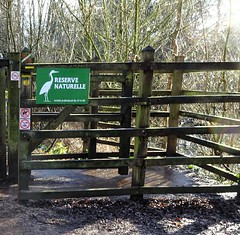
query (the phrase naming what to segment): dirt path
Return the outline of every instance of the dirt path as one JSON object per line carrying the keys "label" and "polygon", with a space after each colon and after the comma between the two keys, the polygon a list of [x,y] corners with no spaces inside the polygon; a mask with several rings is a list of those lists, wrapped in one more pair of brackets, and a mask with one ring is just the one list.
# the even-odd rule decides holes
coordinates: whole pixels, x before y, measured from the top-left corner
{"label": "dirt path", "polygon": [[[139,234],[144,235],[153,234],[171,234],[175,235],[190,234],[232,234],[230,235],[239,234],[240,228],[240,202],[234,198],[235,194],[229,194],[227,198],[219,195],[169,195],[149,196],[140,202],[133,202],[127,197],[112,197],[73,199],[52,200],[40,201],[33,201],[23,204],[19,204],[17,200],[17,185],[8,186],[0,185],[0,234],[9,235],[30,235],[81,234],[85,235],[128,234]],[[124,176],[112,175],[116,173],[111,170],[97,172],[89,171],[63,172],[58,172],[57,176],[52,174],[52,172],[44,172],[36,171],[34,174],[34,183],[37,187],[43,183],[49,186],[60,186],[63,181],[66,187],[72,184],[78,186],[87,183],[94,183],[102,188],[104,180],[109,185],[108,179],[113,178],[112,185],[119,184],[124,187],[128,185],[129,181],[129,176]],[[157,169],[151,169],[148,173],[148,184],[189,184],[193,181],[189,177],[181,173],[176,173],[175,170]],[[165,172],[168,178],[156,178],[156,175],[161,175]]]}
{"label": "dirt path", "polygon": [[[131,187],[131,168],[128,175],[119,175],[117,169],[98,169],[96,170],[42,170],[32,171],[32,173],[34,180],[32,184],[32,189],[36,188],[50,186],[48,187],[61,188],[75,187],[82,188],[99,188],[122,187]],[[194,181],[189,177],[173,169],[165,167],[151,167],[146,170],[146,175],[145,186],[182,186],[191,185]]]}

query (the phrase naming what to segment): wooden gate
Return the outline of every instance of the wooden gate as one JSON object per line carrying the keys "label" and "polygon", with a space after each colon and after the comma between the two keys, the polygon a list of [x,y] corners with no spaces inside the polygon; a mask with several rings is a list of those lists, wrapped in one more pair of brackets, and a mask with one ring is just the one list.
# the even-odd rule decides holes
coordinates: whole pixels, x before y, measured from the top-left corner
{"label": "wooden gate", "polygon": [[[224,134],[240,134],[240,120],[198,113],[194,113],[181,109],[182,105],[214,103],[236,103],[240,101],[240,93],[214,93],[199,91],[187,91],[182,89],[183,78],[184,74],[205,71],[240,70],[240,63],[233,62],[229,63],[190,63],[184,62],[182,57],[177,57],[176,62],[168,63],[154,62],[154,49],[148,46],[142,52],[142,62],[116,63],[104,63],[96,62],[72,64],[27,64],[22,67],[25,81],[25,86],[21,95],[20,108],[32,108],[32,130],[20,131],[19,154],[19,200],[36,199],[61,198],[124,195],[131,195],[132,200],[142,198],[144,194],[220,192],[240,192],[239,179],[236,175],[220,169],[212,164],[235,164],[240,163],[240,150],[236,148],[193,136],[193,134],[205,135]],[[76,106],[54,107],[57,112],[41,112],[47,105],[36,105],[34,91],[28,84],[34,84],[36,67],[90,68],[91,74],[91,87],[89,105],[80,107]],[[118,168],[120,174],[125,175],[131,167],[132,182],[130,187],[124,188],[90,188],[86,189],[72,188],[68,190],[55,189],[47,190],[31,190],[30,179],[31,171],[40,169],[103,169],[106,168]],[[145,187],[145,172],[147,167],[154,166],[179,165],[191,165],[197,165],[226,178],[232,181],[231,185],[179,187]],[[45,156],[32,154],[33,150],[39,146],[43,140],[56,138],[81,138],[83,142],[83,148],[81,152],[73,154],[58,154]],[[176,151],[179,139],[185,140],[220,151],[224,155],[210,156],[186,156]],[[158,75],[168,74],[173,76],[171,90],[153,90],[153,82],[155,78],[161,81]],[[185,117],[208,121],[213,125],[185,126],[179,126],[180,117]],[[81,122],[84,128],[77,130],[64,130],[56,129],[64,122]],[[115,145],[119,147],[119,152],[98,152],[96,147],[97,143]],[[163,143],[161,147],[149,148],[149,138],[162,137]],[[122,84],[116,89],[100,89],[100,83],[108,84],[108,82]],[[153,127],[150,121],[154,118],[160,119],[167,125],[158,127]],[[35,123],[43,122],[48,123],[42,128],[37,130]],[[115,142],[101,138],[116,138]]]}

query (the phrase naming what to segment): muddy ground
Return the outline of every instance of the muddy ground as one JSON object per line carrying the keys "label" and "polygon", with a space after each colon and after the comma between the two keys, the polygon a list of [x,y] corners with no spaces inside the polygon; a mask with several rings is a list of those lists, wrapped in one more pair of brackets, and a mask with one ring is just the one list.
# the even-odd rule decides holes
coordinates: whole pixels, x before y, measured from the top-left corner
{"label": "muddy ground", "polygon": [[[84,234],[88,235],[99,234],[140,234],[144,235],[149,234],[232,234],[239,234],[240,228],[240,200],[236,199],[236,194],[224,194],[172,195],[154,195],[145,196],[144,200],[137,202],[131,201],[128,196],[95,198],[65,199],[38,201],[30,201],[26,203],[19,203],[17,199],[17,185],[9,185],[1,183],[0,186],[0,234],[14,234],[18,235],[23,234],[45,235],[53,234]],[[87,170],[79,170],[77,171],[59,171],[54,173],[49,171],[37,171],[33,172],[33,188],[46,187],[67,187],[71,186],[82,187],[89,185],[93,187],[105,187],[106,183],[109,187],[127,187],[130,181],[130,175],[126,176],[119,176],[115,170],[103,170],[99,171]],[[202,178],[197,174],[192,171],[186,172],[180,172],[176,169],[166,168],[157,169],[155,168],[149,170],[146,177],[148,185],[187,185],[199,183],[203,180],[209,181],[206,176]]]}

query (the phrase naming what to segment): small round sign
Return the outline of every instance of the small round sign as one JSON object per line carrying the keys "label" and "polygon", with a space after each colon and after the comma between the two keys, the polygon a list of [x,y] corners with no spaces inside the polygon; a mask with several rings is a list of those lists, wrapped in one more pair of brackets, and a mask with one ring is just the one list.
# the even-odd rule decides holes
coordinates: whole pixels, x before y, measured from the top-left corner
{"label": "small round sign", "polygon": [[19,81],[20,79],[20,72],[18,71],[11,71],[11,80],[14,81]]}
{"label": "small round sign", "polygon": [[20,130],[29,130],[30,128],[30,120],[28,119],[22,119],[21,121],[20,119],[19,126]]}
{"label": "small round sign", "polygon": [[31,112],[30,108],[21,108],[20,111],[20,118],[27,119],[31,118],[30,117]]}

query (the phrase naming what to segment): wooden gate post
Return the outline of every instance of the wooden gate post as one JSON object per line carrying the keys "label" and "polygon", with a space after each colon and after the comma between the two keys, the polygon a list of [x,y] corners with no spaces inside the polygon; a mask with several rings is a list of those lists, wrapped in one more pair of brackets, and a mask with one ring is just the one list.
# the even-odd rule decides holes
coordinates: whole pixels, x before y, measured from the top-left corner
{"label": "wooden gate post", "polygon": [[31,76],[32,71],[28,69],[28,71],[25,67],[26,63],[33,63],[33,59],[34,60],[31,56],[31,51],[27,48],[25,47],[21,52],[21,84],[20,99],[31,99],[32,97],[32,74]]}
{"label": "wooden gate post", "polygon": [[[11,73],[8,79],[8,151],[9,173],[9,177],[10,181],[17,181],[18,175],[18,151],[19,129],[19,82],[17,81],[12,81],[11,78]],[[19,66],[20,54],[18,53],[11,53],[9,54],[10,66],[10,70],[13,71],[19,71]]]}
{"label": "wooden gate post", "polygon": [[0,131],[1,129],[0,134],[0,181],[1,179],[5,180],[6,178],[7,173],[6,158],[6,109],[5,94],[6,84],[5,73],[5,69],[4,67],[0,67]]}
{"label": "wooden gate post", "polygon": [[[146,98],[151,96],[152,92],[152,88],[153,72],[150,62],[154,61],[154,56],[155,50],[149,46],[142,50],[142,58],[144,69],[140,74],[139,89],[139,97],[143,97]],[[145,105],[139,105],[137,109],[136,120],[136,128],[145,128],[149,127],[149,122],[151,105],[149,103]],[[143,159],[147,156],[147,152],[148,148],[147,145],[148,141],[148,137],[143,136],[135,138],[134,154],[134,158]],[[139,187],[144,186],[145,176],[145,166],[142,164],[141,166],[137,166],[133,167],[132,178],[132,187]],[[142,193],[137,195],[131,195],[131,200],[139,200],[143,198]]]}
{"label": "wooden gate post", "polygon": [[[95,138],[91,137],[89,140],[88,154],[88,158],[91,159],[97,158],[96,157],[97,140],[96,136]],[[98,97],[99,91],[98,84],[96,85],[93,84],[93,88],[91,92],[91,97]],[[90,124],[90,129],[97,129],[98,127],[98,122],[94,121],[91,121]],[[97,106],[94,106],[90,107],[90,113],[93,114],[97,114],[98,112],[98,108]]]}
{"label": "wooden gate post", "polygon": [[[181,70],[175,70],[173,73],[172,87],[171,91],[171,95],[174,96],[181,95],[182,87],[183,75],[183,71]],[[168,125],[170,127],[178,127],[179,117],[180,104],[170,104],[169,116]],[[167,139],[167,146],[166,155],[169,156],[173,156],[176,154],[177,140],[177,136],[173,135],[169,135]],[[175,59],[176,62],[182,62],[184,61],[184,57],[182,56],[176,56]]]}
{"label": "wooden gate post", "polygon": [[[127,128],[131,127],[132,113],[132,106],[128,104],[126,104],[121,106],[121,114],[122,118],[121,123],[121,128]],[[128,72],[125,76],[125,81],[122,85],[122,97],[132,97],[133,91],[133,74],[131,71],[130,73]],[[130,143],[131,139],[132,138],[123,136],[124,137],[120,137],[120,141],[119,158],[129,158],[130,152]],[[128,167],[121,167],[118,169],[118,173],[122,175],[127,175],[128,173]]]}
{"label": "wooden gate post", "polygon": [[[88,156],[89,159],[93,159],[96,158],[97,139],[96,137],[95,137],[89,139]],[[99,95],[99,83],[93,83],[91,84],[90,95],[92,97],[98,97]],[[98,106],[91,106],[90,109],[90,113],[93,114],[97,114],[98,112]],[[90,124],[90,129],[97,129],[98,127],[98,122],[94,121],[91,121]],[[98,62],[101,60],[97,57],[96,57],[92,59],[91,62]],[[97,75],[97,72],[93,72],[93,74]]]}
{"label": "wooden gate post", "polygon": [[21,163],[22,165],[22,161],[27,160],[31,159],[30,158],[31,151],[30,150],[30,141],[29,137],[25,136],[21,130],[20,134],[19,143],[19,160],[18,185],[18,191],[19,195],[18,196],[19,200],[21,200],[21,196],[20,194],[22,190],[29,190],[29,183],[31,171],[29,170],[22,170]]}

